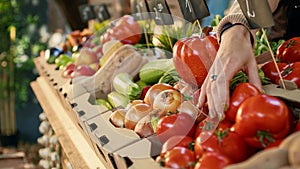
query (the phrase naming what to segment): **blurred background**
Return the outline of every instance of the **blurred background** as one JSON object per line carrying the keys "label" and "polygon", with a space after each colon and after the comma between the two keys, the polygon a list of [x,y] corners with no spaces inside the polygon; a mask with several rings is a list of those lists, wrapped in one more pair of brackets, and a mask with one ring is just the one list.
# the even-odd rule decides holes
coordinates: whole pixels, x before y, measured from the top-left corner
{"label": "blurred background", "polygon": [[[130,14],[131,10],[130,5],[130,0],[0,0],[0,98],[0,169],[1,167],[1,161],[4,157],[2,155],[8,152],[22,152],[28,163],[32,163],[34,167],[39,161],[38,153],[39,147],[37,140],[41,135],[39,131],[40,120],[39,115],[43,111],[34,95],[30,86],[30,82],[36,79],[38,75],[33,62],[34,58],[39,56],[40,52],[46,50],[49,46],[53,46],[64,40],[65,35],[75,30],[80,30],[89,27],[89,23],[81,20],[78,6],[85,4],[97,4],[106,3],[109,9],[111,15],[111,19],[115,19],[125,14]],[[203,25],[209,25],[214,16],[218,14],[222,16],[232,1],[228,0],[207,0],[211,15],[201,21]],[[180,16],[180,11],[177,0],[167,0],[171,10],[172,14]]]}

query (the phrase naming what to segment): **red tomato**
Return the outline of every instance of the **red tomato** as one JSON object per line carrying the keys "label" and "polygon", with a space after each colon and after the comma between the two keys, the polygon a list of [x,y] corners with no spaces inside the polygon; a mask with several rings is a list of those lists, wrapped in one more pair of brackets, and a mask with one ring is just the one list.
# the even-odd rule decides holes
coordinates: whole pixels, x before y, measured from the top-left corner
{"label": "red tomato", "polygon": [[185,147],[191,149],[192,149],[194,148],[190,146],[193,146],[193,138],[188,136],[184,136],[178,135],[177,136],[173,136],[168,139],[162,146],[161,153],[162,154],[174,148],[175,147]]}
{"label": "red tomato", "polygon": [[151,85],[146,85],[148,86],[143,87],[141,97],[140,95],[140,99],[144,100],[143,99],[145,98],[146,94],[151,87]]}
{"label": "red tomato", "polygon": [[165,162],[164,155],[165,154],[162,154],[160,155],[155,158],[155,162],[159,163],[160,166],[164,166],[164,160]]}
{"label": "red tomato", "polygon": [[[194,137],[195,139],[200,135],[201,131],[206,129],[206,128],[203,128],[204,126],[206,127],[210,127],[210,125],[208,124],[205,126],[205,124],[206,122],[207,124],[207,120],[205,119],[199,123],[198,124],[196,127]],[[231,128],[231,127],[233,124],[229,121],[227,119],[223,119],[225,120],[222,120],[219,124],[217,128],[217,130],[225,130],[229,128]],[[207,130],[211,130],[209,129],[207,129]]]}
{"label": "red tomato", "polygon": [[116,21],[116,23],[104,33],[102,34],[100,38],[102,44],[113,39],[116,39],[121,41],[122,43],[127,44],[135,44],[141,39],[142,33],[141,35],[142,31],[141,26],[136,22],[132,16],[128,15],[124,15],[120,20]]}
{"label": "red tomato", "polygon": [[232,130],[243,136],[248,144],[254,147],[260,148],[264,148],[269,144],[279,139],[283,139],[289,132],[291,125],[291,112],[285,103],[281,100],[276,97],[264,94],[260,94],[262,95],[253,96],[245,100],[240,106],[237,113],[236,119],[236,123],[233,125]]}
{"label": "red tomato", "polygon": [[213,27],[209,26],[205,26],[202,30],[203,33],[207,36],[209,37],[207,38],[212,38],[212,40],[211,40],[214,46],[218,51],[219,47],[219,44],[217,38],[217,34],[214,30],[213,32]]}
{"label": "red tomato", "polygon": [[276,142],[271,143],[266,147],[264,148],[267,149],[277,147],[278,147],[283,140],[284,139],[280,139],[278,140],[274,141]]}
{"label": "red tomato", "polygon": [[300,62],[300,37],[295,37],[288,40],[283,43],[278,47],[276,55],[276,59],[280,61],[281,62],[291,63],[296,62]]}
{"label": "red tomato", "polygon": [[222,153],[212,152],[206,152],[199,160],[195,166],[195,168],[193,169],[222,169],[229,165],[233,163],[231,159],[230,160],[227,156],[220,154]]}
{"label": "red tomato", "polygon": [[210,33],[205,36],[211,41],[211,42],[216,50],[218,51],[219,47],[219,43],[217,39],[217,35],[214,31],[214,33]]}
{"label": "red tomato", "polygon": [[195,145],[194,149],[197,156],[200,157],[207,152],[217,152],[221,153],[225,155],[235,162],[239,162],[244,161],[247,157],[247,145],[243,137],[236,133],[237,132],[229,131],[229,128],[225,129],[227,130],[222,130],[218,129],[209,139],[202,143],[199,141],[201,141],[199,136],[197,137],[195,141]]}
{"label": "red tomato", "polygon": [[[299,89],[300,87],[300,62],[295,62],[290,64],[289,64],[285,66],[281,72],[283,79],[286,80],[294,82],[297,86]],[[277,80],[279,84],[279,76],[277,79]]]}
{"label": "red tomato", "polygon": [[165,167],[167,167],[177,169],[183,169],[181,168],[188,169],[193,169],[195,164],[197,160],[194,152],[191,150],[187,148],[183,147],[176,147],[171,150],[167,152],[166,153],[164,157],[165,157]]}
{"label": "red tomato", "polygon": [[178,112],[180,113],[169,115],[170,116],[165,116],[160,119],[159,120],[156,127],[156,134],[159,140],[163,143],[171,137],[177,135],[186,135],[192,137],[193,137],[195,129],[195,124],[194,126],[195,121],[196,120],[186,113]]}
{"label": "red tomato", "polygon": [[229,108],[228,109],[225,113],[225,118],[232,122],[235,122],[235,120],[238,108],[243,101],[252,96],[254,96],[260,94],[260,92],[254,85],[250,83],[244,82],[245,83],[241,83],[237,86],[235,88],[231,95],[230,100]]}
{"label": "red tomato", "polygon": [[[269,62],[264,63],[261,68],[261,69],[264,73],[265,77],[269,78],[272,83],[277,84],[278,84],[277,77],[278,79],[279,74],[275,66],[275,63],[273,61],[269,61]],[[283,69],[283,68],[288,64],[283,62],[279,62],[277,63],[278,67],[280,73]]]}
{"label": "red tomato", "polygon": [[214,36],[206,35],[201,36],[194,36],[186,38],[181,39],[176,42],[173,48],[173,59],[174,65],[180,77],[186,82],[192,85],[198,86],[202,85],[207,75],[208,71],[212,64],[215,58],[217,52],[217,48],[215,44],[217,40]]}

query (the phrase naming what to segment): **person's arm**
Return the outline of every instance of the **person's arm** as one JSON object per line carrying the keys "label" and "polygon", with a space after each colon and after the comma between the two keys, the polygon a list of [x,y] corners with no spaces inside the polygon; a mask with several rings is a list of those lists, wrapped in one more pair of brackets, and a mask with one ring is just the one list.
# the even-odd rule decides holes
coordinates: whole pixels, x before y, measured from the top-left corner
{"label": "person's arm", "polygon": [[[234,25],[237,24],[245,26],[251,33],[252,34],[252,38],[255,39],[255,34],[257,30],[251,30],[250,26],[246,18],[243,14],[241,10],[237,0],[235,0],[230,9],[229,12],[220,22],[217,29],[217,36],[220,42],[221,38],[221,34],[225,31],[226,27],[228,27],[228,24]],[[280,0],[268,0],[270,7],[272,12],[274,12]]]}
{"label": "person's arm", "polygon": [[[218,30],[218,34],[220,45],[215,59],[201,88],[197,106],[201,108],[207,101],[209,109],[209,115],[213,118],[217,117],[218,120],[222,120],[225,116],[224,112],[226,111],[229,106],[230,100],[230,93],[229,88],[231,80],[237,72],[241,70],[247,74],[249,82],[255,86],[260,90],[262,90],[261,82],[258,73],[257,68],[258,66],[254,56],[253,48],[255,37],[255,30],[251,30],[246,18],[244,16],[236,0],[231,9],[229,14],[224,17],[219,24]],[[272,11],[274,11],[279,0],[269,1]]]}

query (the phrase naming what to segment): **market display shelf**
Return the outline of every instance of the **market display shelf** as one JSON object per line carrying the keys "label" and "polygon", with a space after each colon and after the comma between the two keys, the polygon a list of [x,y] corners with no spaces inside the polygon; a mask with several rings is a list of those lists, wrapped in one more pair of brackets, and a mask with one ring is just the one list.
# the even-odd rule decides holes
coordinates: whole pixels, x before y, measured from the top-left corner
{"label": "market display shelf", "polygon": [[[35,81],[31,82],[31,86],[44,111],[47,115],[48,119],[60,142],[63,152],[65,168],[69,168],[67,164],[71,164],[72,168],[89,168],[134,169],[147,168],[158,169],[163,168],[155,161],[155,157],[159,154],[162,146],[155,134],[141,139],[136,133],[131,130],[120,128],[115,128],[109,121],[109,117],[112,111],[102,106],[93,104],[94,96],[89,92],[79,95],[74,98],[70,97],[67,92],[74,87],[70,79],[66,79],[61,76],[61,70],[55,68],[55,65],[48,64],[42,56],[35,59],[35,64],[40,76]],[[299,109],[300,91],[296,89],[283,90],[275,84],[262,86],[266,93],[279,97],[285,100],[288,104],[292,106],[296,114],[300,114]]]}
{"label": "market display shelf", "polygon": [[[50,123],[59,139],[66,160],[69,161],[73,168],[122,168],[137,169],[146,167],[157,169],[162,168],[151,157],[159,154],[161,144],[154,135],[147,138],[141,138],[134,132],[130,130],[116,128],[108,121],[109,115],[113,112],[105,110],[102,106],[91,104],[92,97],[90,93],[83,94],[72,99],[67,97],[66,91],[74,87],[70,81],[61,77],[61,71],[55,68],[55,65],[48,64],[43,57],[39,57],[34,60],[37,69],[40,76],[35,81],[31,82],[31,86],[45,113],[46,113]],[[102,141],[104,135],[109,142]],[[59,85],[55,82],[60,82]]]}
{"label": "market display shelf", "polygon": [[76,122],[75,118],[72,111],[70,111],[70,105],[61,102],[60,96],[56,93],[46,77],[40,76],[35,81],[31,82],[31,86],[40,104],[47,116],[52,127],[58,138],[62,148],[73,168],[108,168],[107,164],[101,159],[96,155],[91,141],[80,128]]}

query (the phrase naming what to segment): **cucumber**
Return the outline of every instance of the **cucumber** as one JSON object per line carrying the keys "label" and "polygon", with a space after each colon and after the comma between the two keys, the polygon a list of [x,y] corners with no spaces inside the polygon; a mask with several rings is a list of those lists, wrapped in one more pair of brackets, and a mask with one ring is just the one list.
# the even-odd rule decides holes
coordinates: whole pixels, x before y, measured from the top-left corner
{"label": "cucumber", "polygon": [[153,84],[158,83],[159,79],[164,75],[164,73],[173,67],[174,67],[172,59],[157,59],[155,60],[149,61],[149,62],[142,66],[142,67],[139,73],[139,76],[142,81],[148,84]]}

